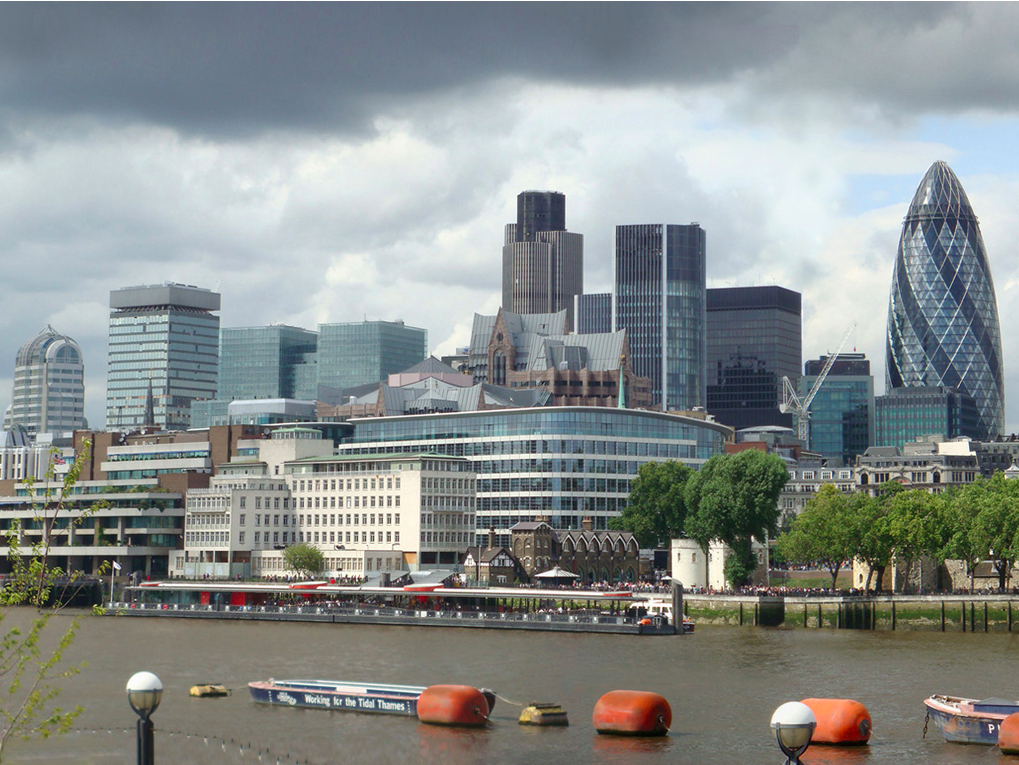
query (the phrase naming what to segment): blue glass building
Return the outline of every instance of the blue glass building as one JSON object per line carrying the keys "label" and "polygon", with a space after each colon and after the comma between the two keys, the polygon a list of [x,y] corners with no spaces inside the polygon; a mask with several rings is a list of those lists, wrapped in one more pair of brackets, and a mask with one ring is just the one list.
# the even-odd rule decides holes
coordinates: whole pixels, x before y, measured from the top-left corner
{"label": "blue glass building", "polygon": [[272,325],[259,327],[223,328],[220,333],[220,366],[217,399],[228,401],[271,398],[314,399],[316,394],[316,366],[317,332],[286,325]]}
{"label": "blue glass building", "polygon": [[[856,456],[865,452],[875,441],[874,379],[870,370],[870,362],[863,353],[843,353],[838,355],[825,380],[815,395],[810,407],[809,433],[811,450],[830,458],[839,459],[845,465],[852,465]],[[827,355],[805,363],[805,375],[800,379],[798,392],[802,399],[807,395],[828,359]]]}
{"label": "blue glass building", "polygon": [[923,436],[938,435],[950,439],[962,436],[978,439],[979,411],[974,398],[950,388],[931,386],[893,389],[886,394],[875,398],[875,445],[901,448],[905,444]]}
{"label": "blue glass building", "polygon": [[893,273],[887,329],[886,390],[915,387],[947,387],[974,398],[978,414],[978,438],[992,437],[1004,431],[1004,383],[999,321],[993,284],[985,248],[977,218],[957,177],[944,161],[934,162],[919,185],[905,217]]}
{"label": "blue glass building", "polygon": [[638,466],[649,461],[679,460],[695,468],[722,451],[731,428],[688,416],[640,410],[569,406],[534,409],[516,409],[355,419],[353,435],[345,438],[338,447],[341,453],[377,454],[427,451],[469,458],[477,475],[476,527],[482,535],[491,527],[504,536],[514,523],[544,518],[555,528],[579,528],[583,517],[591,517],[596,529],[606,529],[608,520],[618,515],[625,507],[631,481],[636,477]]}
{"label": "blue glass building", "polygon": [[652,379],[652,399],[668,410],[688,410],[706,405],[706,234],[697,223],[684,226],[661,224],[627,225],[616,226],[613,259],[614,284],[613,297],[613,330],[627,329],[634,374]]}
{"label": "blue glass building", "polygon": [[406,370],[425,359],[427,355],[427,330],[406,325],[401,321],[364,321],[346,323],[322,324],[318,325],[318,384],[341,390],[382,381],[392,374]]}

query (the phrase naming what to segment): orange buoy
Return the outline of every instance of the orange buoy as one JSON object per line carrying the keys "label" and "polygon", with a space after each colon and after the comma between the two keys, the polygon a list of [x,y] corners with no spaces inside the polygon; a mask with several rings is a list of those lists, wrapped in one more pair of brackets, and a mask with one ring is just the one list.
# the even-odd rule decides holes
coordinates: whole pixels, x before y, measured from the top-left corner
{"label": "orange buoy", "polygon": [[1019,754],[1019,713],[1014,713],[1004,718],[999,727],[998,740],[998,745],[1001,751],[1006,754]]}
{"label": "orange buoy", "polygon": [[483,693],[474,687],[461,685],[437,685],[426,688],[417,699],[417,715],[419,720],[425,723],[443,725],[480,727],[486,724],[489,711],[489,705]]}
{"label": "orange buoy", "polygon": [[817,726],[811,739],[811,744],[844,745],[863,745],[868,743],[872,728],[871,718],[867,708],[855,700],[841,699],[808,698],[802,701],[814,714],[817,720]]}
{"label": "orange buoy", "polygon": [[671,708],[665,698],[658,694],[649,692],[620,690],[607,693],[600,698],[595,706],[592,719],[595,729],[601,734],[644,736],[659,736],[667,734],[672,722]]}

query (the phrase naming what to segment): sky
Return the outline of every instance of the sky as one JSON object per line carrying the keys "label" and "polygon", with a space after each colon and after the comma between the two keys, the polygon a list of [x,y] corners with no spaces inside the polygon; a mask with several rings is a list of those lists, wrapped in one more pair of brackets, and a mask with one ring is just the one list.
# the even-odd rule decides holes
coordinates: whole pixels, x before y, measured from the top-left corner
{"label": "sky", "polygon": [[1019,24],[1019,5],[1004,3],[375,4],[41,4],[0,5],[0,259],[0,408],[9,405],[16,351],[48,324],[79,342],[86,358],[86,414],[94,427],[104,426],[109,292],[120,287],[174,281],[220,291],[222,327],[396,319],[428,330],[429,349],[438,356],[468,343],[473,313],[494,314],[500,305],[502,227],[515,219],[515,196],[524,189],[553,189],[567,194],[567,228],[585,236],[585,292],[609,291],[612,230],[617,224],[698,222],[706,230],[708,286],[781,285],[803,293],[803,359],[833,351],[849,324],[857,325],[848,345],[868,354],[879,391],[883,390],[888,289],[903,217],[919,181],[933,161],[946,160],[962,182],[980,222],[997,293],[1005,368],[1007,430],[1019,432],[1019,340],[1011,331],[1019,317],[1019,52],[1011,33]]}

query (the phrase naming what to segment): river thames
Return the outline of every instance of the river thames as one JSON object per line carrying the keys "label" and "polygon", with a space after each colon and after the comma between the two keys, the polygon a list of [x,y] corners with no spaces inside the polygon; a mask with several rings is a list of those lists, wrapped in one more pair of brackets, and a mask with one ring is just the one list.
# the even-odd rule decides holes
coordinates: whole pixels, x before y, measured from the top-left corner
{"label": "river thames", "polygon": [[[741,765],[785,762],[768,727],[772,712],[781,702],[809,697],[852,697],[868,707],[875,727],[870,746],[856,749],[811,748],[804,763],[957,765],[1015,762],[994,748],[946,744],[932,724],[925,740],[923,699],[935,692],[978,697],[1019,697],[1015,659],[1019,638],[1008,634],[840,631],[699,626],[691,637],[650,637],[345,625],[219,622],[163,618],[86,618],[69,654],[89,664],[80,675],[65,682],[61,701],[86,707],[72,733],[44,741],[14,744],[9,752],[12,763],[135,763],[135,717],[126,700],[125,683],[136,670],[154,671],[166,689],[155,715],[155,763],[250,763],[261,762],[354,763],[703,763]],[[489,729],[457,730],[422,725],[412,718],[270,707],[251,702],[246,683],[271,677],[362,680],[415,685],[458,683],[490,687],[512,702],[551,701],[564,705],[570,717],[568,729],[528,728],[516,724],[519,708],[499,700]],[[591,725],[591,711],[601,694],[614,689],[654,690],[671,702],[673,731],[662,739],[620,739],[597,735]],[[193,700],[187,693],[192,684],[216,681],[236,690],[231,697]]]}

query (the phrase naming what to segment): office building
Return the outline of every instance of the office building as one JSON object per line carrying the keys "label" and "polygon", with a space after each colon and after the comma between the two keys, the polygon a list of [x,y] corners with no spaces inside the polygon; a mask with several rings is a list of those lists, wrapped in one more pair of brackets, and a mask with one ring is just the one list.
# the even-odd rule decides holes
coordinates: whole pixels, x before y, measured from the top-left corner
{"label": "office building", "polygon": [[354,432],[338,444],[338,454],[385,454],[427,451],[438,454],[466,457],[477,474],[477,534],[484,535],[490,527],[499,535],[498,545],[509,546],[509,529],[518,522],[545,519],[555,529],[579,529],[584,517],[591,517],[594,530],[606,530],[608,521],[624,510],[631,485],[640,465],[649,461],[680,460],[696,469],[713,455],[722,453],[725,441],[732,436],[732,429],[714,422],[678,414],[616,408],[563,406],[542,408],[394,416],[350,420]]}
{"label": "office building", "polygon": [[596,293],[594,294],[583,294],[575,296],[574,310],[575,320],[575,331],[582,334],[607,333],[612,331],[612,293]]}
{"label": "office building", "polygon": [[111,310],[109,336],[106,424],[108,429],[124,430],[150,425],[167,430],[181,430],[189,428],[191,401],[216,398],[219,350],[220,295],[207,289],[172,283],[159,285],[130,287],[112,291],[110,297]]}
{"label": "office building", "polygon": [[[870,372],[870,362],[863,353],[839,353],[810,406],[809,430],[811,450],[826,458],[840,460],[843,465],[852,465],[856,456],[865,452],[868,447],[875,444],[874,379]],[[822,356],[815,360],[808,360],[805,365],[805,374],[800,380],[798,393],[801,400],[808,394],[829,357]]]}
{"label": "office building", "polygon": [[977,409],[979,438],[989,438],[1004,432],[1004,383],[999,320],[993,283],[978,220],[958,179],[946,163],[939,161],[930,167],[916,191],[904,221],[893,273],[887,328],[886,391],[912,387],[943,387],[957,390],[960,395],[972,397]]}
{"label": "office building", "polygon": [[389,375],[403,371],[427,358],[427,330],[406,325],[401,321],[364,321],[318,325],[318,384],[341,391],[386,380]]}
{"label": "office building", "polygon": [[875,446],[900,448],[906,443],[925,436],[937,436],[947,439],[965,436],[979,440],[982,430],[978,407],[973,397],[945,387],[913,387],[892,389],[886,395],[875,397]]}
{"label": "office building", "polygon": [[633,371],[637,376],[651,378],[652,401],[666,410],[689,410],[706,405],[706,234],[697,223],[686,226],[661,224],[616,226],[613,256],[614,289],[613,294],[613,331],[627,329]]}
{"label": "office building", "polygon": [[80,347],[73,339],[59,334],[52,327],[48,326],[21,347],[16,358],[11,405],[5,415],[4,429],[20,427],[32,438],[39,434],[69,432],[86,426],[84,415],[83,361]]}
{"label": "office building", "polygon": [[564,194],[550,191],[525,191],[517,196],[517,221],[506,226],[503,253],[503,308],[514,313],[529,314],[555,313],[563,309],[567,310],[567,328],[574,327],[574,297],[583,292],[583,235],[566,231]]}
{"label": "office building", "polygon": [[707,375],[707,410],[720,421],[737,429],[765,426],[792,426],[792,417],[779,411],[782,396],[782,377],[786,376],[795,384],[799,377],[802,354],[801,293],[777,286],[708,289],[706,301]]}
{"label": "office building", "polygon": [[223,328],[220,333],[220,362],[217,399],[230,401],[269,398],[314,400],[316,394],[317,382],[316,352],[317,348],[317,332],[282,324],[259,327]]}

